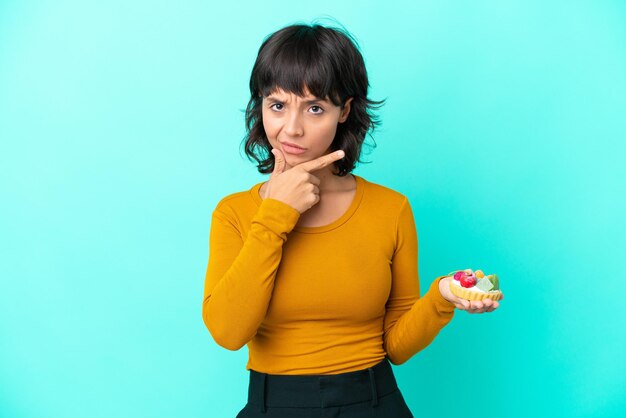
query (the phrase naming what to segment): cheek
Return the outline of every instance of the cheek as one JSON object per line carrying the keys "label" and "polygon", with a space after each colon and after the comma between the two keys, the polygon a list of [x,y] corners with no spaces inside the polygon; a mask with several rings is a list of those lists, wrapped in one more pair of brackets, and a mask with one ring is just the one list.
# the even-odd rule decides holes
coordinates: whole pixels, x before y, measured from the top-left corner
{"label": "cheek", "polygon": [[265,117],[265,115],[263,115],[262,121],[264,130],[269,140],[275,140],[279,128],[277,125],[276,121],[271,118]]}
{"label": "cheek", "polygon": [[329,122],[319,126],[315,129],[317,137],[321,140],[329,141],[329,142],[333,140],[337,129],[337,124],[333,121],[329,121]]}

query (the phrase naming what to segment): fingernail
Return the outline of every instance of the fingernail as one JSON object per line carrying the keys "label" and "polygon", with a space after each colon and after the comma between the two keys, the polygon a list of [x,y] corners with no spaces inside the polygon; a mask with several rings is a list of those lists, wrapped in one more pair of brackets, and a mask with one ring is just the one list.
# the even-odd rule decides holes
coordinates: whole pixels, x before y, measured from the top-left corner
{"label": "fingernail", "polygon": [[339,157],[343,157],[345,156],[345,152],[343,150],[339,150],[337,153],[337,154]]}

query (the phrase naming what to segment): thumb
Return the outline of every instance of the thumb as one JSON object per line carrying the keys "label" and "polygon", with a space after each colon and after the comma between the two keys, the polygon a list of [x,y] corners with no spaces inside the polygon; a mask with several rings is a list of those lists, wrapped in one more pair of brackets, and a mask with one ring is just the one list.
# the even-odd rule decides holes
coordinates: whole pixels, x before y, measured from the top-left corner
{"label": "thumb", "polygon": [[274,165],[274,169],[271,176],[274,176],[283,172],[284,172],[285,165],[285,161],[284,157],[282,153],[279,149],[273,148],[271,151],[275,158]]}

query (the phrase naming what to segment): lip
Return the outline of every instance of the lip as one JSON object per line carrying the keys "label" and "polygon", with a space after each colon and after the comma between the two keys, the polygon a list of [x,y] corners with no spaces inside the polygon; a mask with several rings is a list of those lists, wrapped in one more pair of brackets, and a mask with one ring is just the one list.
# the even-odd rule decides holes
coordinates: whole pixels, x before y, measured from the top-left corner
{"label": "lip", "polygon": [[307,150],[294,144],[287,142],[282,142],[281,144],[284,152],[289,153],[287,154],[292,154],[296,155],[304,153]]}

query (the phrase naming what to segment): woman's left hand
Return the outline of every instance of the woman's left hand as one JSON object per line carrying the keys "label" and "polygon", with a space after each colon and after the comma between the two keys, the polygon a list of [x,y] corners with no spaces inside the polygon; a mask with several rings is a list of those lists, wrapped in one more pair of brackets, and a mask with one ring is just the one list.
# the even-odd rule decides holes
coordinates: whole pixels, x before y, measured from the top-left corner
{"label": "woman's left hand", "polygon": [[442,296],[447,300],[455,305],[457,309],[466,311],[471,314],[478,313],[491,312],[499,307],[499,302],[491,299],[484,299],[480,301],[470,301],[466,299],[460,298],[452,293],[450,290],[450,283],[453,279],[452,276],[448,276],[441,279],[439,283],[439,289]]}

